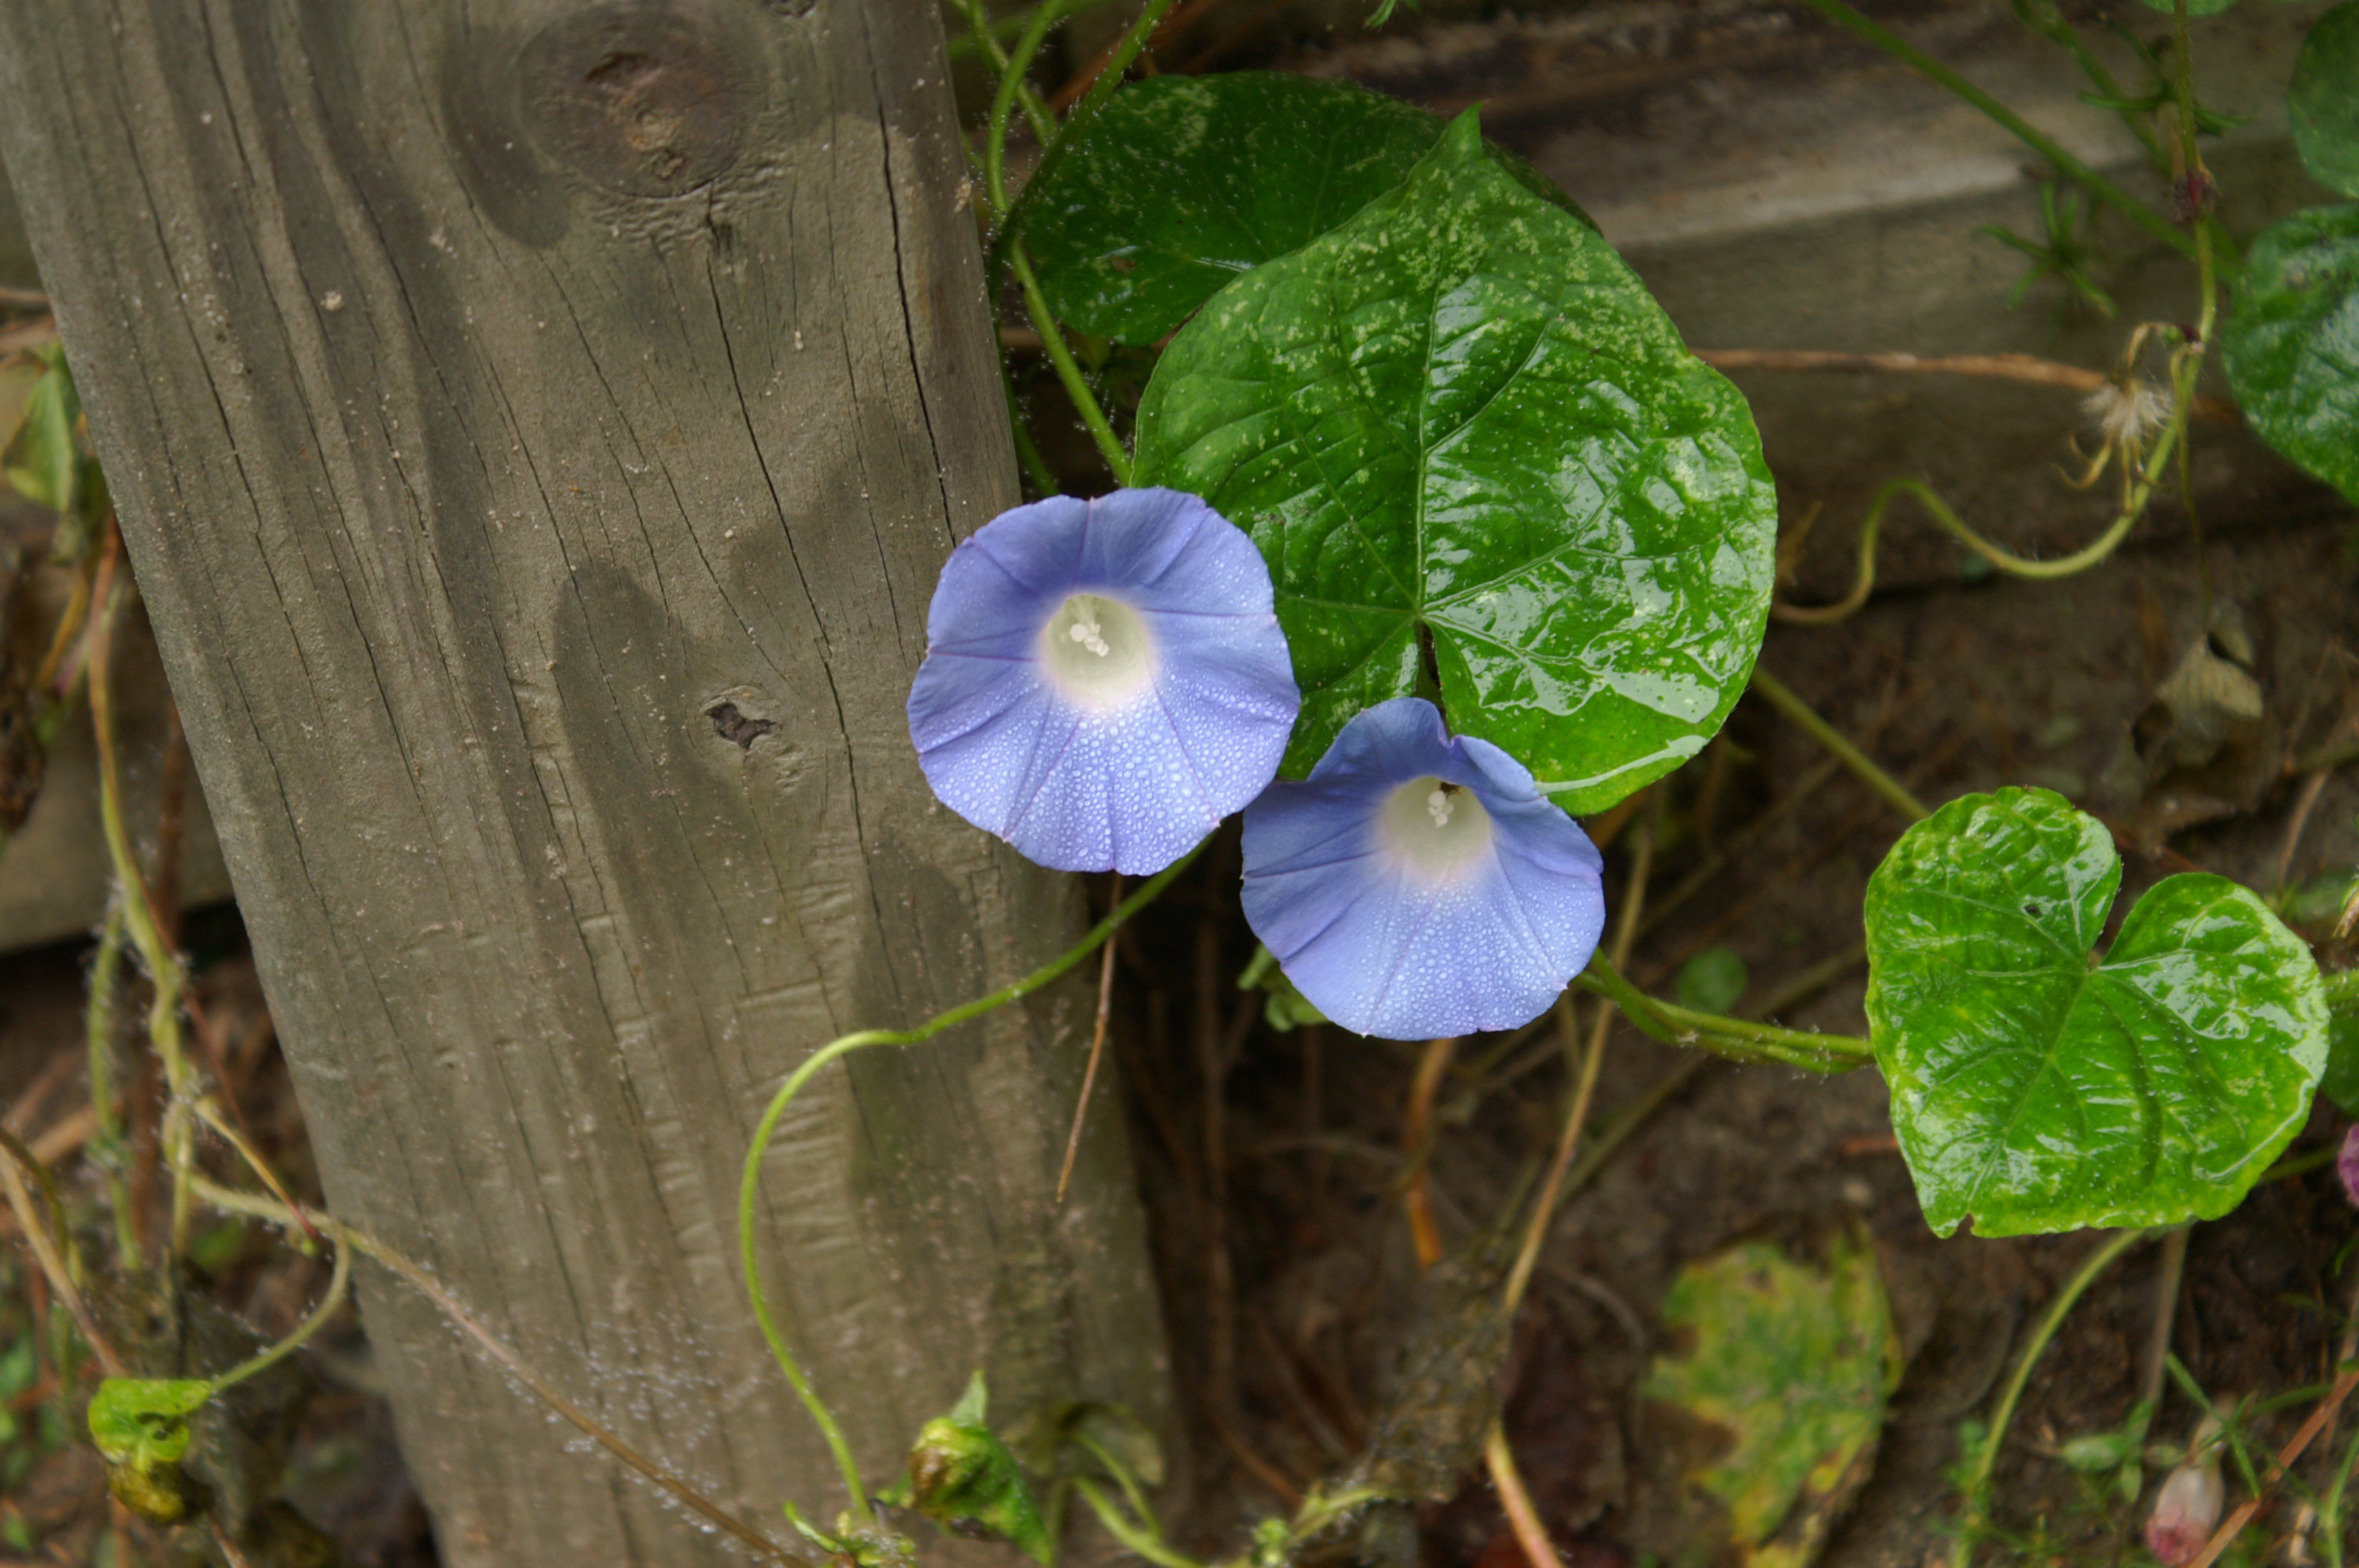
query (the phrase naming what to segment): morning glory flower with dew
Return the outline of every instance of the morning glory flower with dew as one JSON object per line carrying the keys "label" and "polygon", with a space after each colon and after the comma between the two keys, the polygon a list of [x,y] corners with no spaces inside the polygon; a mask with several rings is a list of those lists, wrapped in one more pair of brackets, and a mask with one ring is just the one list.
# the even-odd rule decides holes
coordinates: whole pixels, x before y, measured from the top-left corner
{"label": "morning glory flower with dew", "polygon": [[1178,859],[1273,779],[1300,704],[1266,563],[1250,538],[1194,495],[1150,487],[1120,491],[1092,501],[1055,496],[1006,512],[957,546],[943,569],[928,616],[929,652],[908,699],[910,731],[927,778],[941,802],[1040,864],[1061,870],[1154,873]]}
{"label": "morning glory flower with dew", "polygon": [[1580,827],[1539,793],[1531,773],[1499,747],[1471,736],[1450,737],[1434,705],[1414,696],[1380,703],[1352,719],[1304,783],[1276,783],[1245,812],[1243,906],[1250,925],[1299,990],[1333,1022],[1364,1035],[1422,1040],[1518,1027],[1542,1013],[1591,957],[1604,923],[1600,855]]}

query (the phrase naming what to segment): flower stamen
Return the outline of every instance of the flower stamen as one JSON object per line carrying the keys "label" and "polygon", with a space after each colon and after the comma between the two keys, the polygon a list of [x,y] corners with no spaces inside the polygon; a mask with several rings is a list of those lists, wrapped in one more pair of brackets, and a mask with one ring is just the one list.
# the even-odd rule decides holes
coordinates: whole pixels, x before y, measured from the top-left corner
{"label": "flower stamen", "polygon": [[1039,636],[1042,672],[1067,699],[1090,711],[1107,712],[1125,708],[1150,687],[1156,668],[1153,634],[1136,612],[1119,599],[1086,590],[1070,594],[1055,608]]}

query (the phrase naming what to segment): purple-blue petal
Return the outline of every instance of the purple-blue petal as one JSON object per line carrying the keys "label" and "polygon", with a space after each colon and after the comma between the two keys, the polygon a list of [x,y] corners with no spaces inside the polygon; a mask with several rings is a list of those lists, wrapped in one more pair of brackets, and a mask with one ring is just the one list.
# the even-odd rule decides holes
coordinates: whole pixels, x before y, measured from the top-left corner
{"label": "purple-blue petal", "polygon": [[[1256,795],[1274,774],[1300,703],[1266,565],[1250,540],[1198,498],[1169,490],[1123,491],[1092,502],[1056,497],[1006,513],[959,546],[945,567],[929,613],[929,651],[908,700],[911,736],[936,795],[970,821],[1006,838],[1029,858],[1058,869],[1151,873],[1168,865]],[[1154,678],[1136,698],[1111,711],[1078,704],[1041,672],[1040,631],[1075,592],[1100,594],[1131,607],[1154,644]]]}
{"label": "purple-blue petal", "polygon": [[[1431,1038],[1520,1026],[1543,1012],[1592,955],[1604,922],[1600,856],[1575,822],[1538,794],[1529,773],[1500,749],[1474,737],[1449,737],[1434,707],[1414,697],[1377,705],[1352,719],[1304,784],[1276,783],[1245,812],[1244,907],[1249,922],[1299,989],[1334,1022],[1363,1033],[1402,1039]],[[1403,866],[1380,837],[1379,811],[1398,786],[1429,775],[1471,792],[1492,819],[1491,846],[1460,872],[1440,882]]]}

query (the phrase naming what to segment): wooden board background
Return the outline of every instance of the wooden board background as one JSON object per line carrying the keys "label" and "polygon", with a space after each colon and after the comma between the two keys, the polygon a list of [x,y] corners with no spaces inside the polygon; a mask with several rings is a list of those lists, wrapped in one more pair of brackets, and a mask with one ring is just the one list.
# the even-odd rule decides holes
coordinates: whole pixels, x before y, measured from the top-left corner
{"label": "wooden board background", "polygon": [[[337,1211],[429,1263],[476,1312],[619,1431],[774,1527],[782,1496],[832,1519],[832,1475],[742,1308],[732,1223],[736,1165],[763,1098],[794,1061],[839,1031],[913,1021],[1030,968],[1075,930],[1079,896],[936,806],[915,765],[902,713],[936,570],[952,543],[1015,498],[1014,470],[932,0],[699,0],[586,6],[547,0],[31,0],[0,9],[0,141],[60,316]],[[1072,1203],[1048,1202],[1086,1032],[1086,1000],[1069,990],[915,1054],[873,1054],[819,1081],[770,1162],[764,1196],[777,1296],[875,1476],[982,1363],[1006,1415],[1053,1393],[1119,1400],[1167,1419],[1163,1353],[1118,1114],[1099,1114]],[[602,1457],[585,1457],[410,1293],[364,1271],[363,1308],[411,1458],[452,1563],[688,1563],[721,1554]]]}

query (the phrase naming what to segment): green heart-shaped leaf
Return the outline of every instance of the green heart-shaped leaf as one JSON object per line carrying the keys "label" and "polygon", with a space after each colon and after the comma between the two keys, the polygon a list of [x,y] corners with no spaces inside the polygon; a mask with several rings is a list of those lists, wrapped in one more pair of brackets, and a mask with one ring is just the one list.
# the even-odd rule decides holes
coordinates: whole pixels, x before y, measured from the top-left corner
{"label": "green heart-shaped leaf", "polygon": [[2359,0],[2346,0],[2321,16],[2313,26],[2301,49],[2288,92],[2288,108],[2294,139],[2302,162],[2315,179],[2346,196],[2359,197]]}
{"label": "green heart-shaped leaf", "polygon": [[2223,335],[2230,384],[2253,427],[2270,446],[2359,503],[2359,204],[2310,208],[2279,222],[2255,239],[2237,285],[2235,305]]}
{"label": "green heart-shaped leaf", "polygon": [[2092,955],[2115,898],[2122,870],[2107,828],[2046,789],[2011,789],[1954,800],[1905,834],[1870,881],[1864,908],[1870,970],[1866,1006],[1875,1054],[1891,1088],[1891,1116],[1930,1226],[1944,1236],[1969,1217],[1982,1236],[2212,1219],[2233,1208],[2304,1121],[2326,1056],[2327,1002],[2310,951],[2249,890],[2214,875],[2178,874],[2154,886],[2132,907],[2102,965]]}
{"label": "green heart-shaped leaf", "polygon": [[[1409,104],[1347,83],[1264,71],[1161,76],[1121,89],[1027,199],[1024,234],[1054,314],[1081,331],[1142,347],[1162,340],[1233,278],[1328,232],[1402,180],[1441,135],[1444,122]],[[1577,213],[1571,200],[1522,160],[1493,147],[1489,155],[1528,189]]]}
{"label": "green heart-shaped leaf", "polygon": [[1485,156],[1470,111],[1403,182],[1332,233],[1234,282],[1171,341],[1139,406],[1136,481],[1194,492],[1253,535],[1268,561],[1304,706],[1281,773],[1300,777],[1363,707],[1417,691],[1427,638],[1451,726],[1505,747],[1571,813],[1600,810],[1700,751],[1742,692],[1758,651],[1771,588],[1776,497],[1745,403],[1731,384],[1692,356],[1637,279],[1593,231],[1501,173]]}

